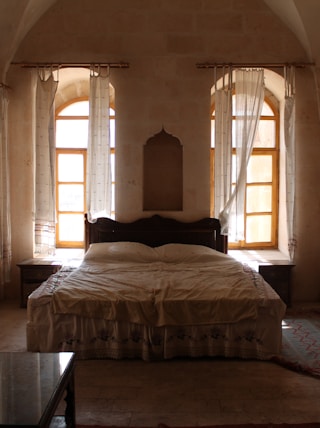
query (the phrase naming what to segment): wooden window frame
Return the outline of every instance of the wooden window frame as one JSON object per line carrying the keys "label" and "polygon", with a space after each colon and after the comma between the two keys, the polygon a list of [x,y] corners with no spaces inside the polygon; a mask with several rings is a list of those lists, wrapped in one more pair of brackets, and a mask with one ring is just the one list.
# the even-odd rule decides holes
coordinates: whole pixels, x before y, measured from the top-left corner
{"label": "wooden window frame", "polygon": [[[87,153],[87,149],[83,149],[75,148],[77,149],[69,148],[56,148],[56,167],[58,172],[58,158],[60,154],[70,155],[75,154],[79,154],[83,156],[84,170],[84,176],[82,182],[76,181],[78,182],[67,181],[69,182],[59,181],[57,172],[56,177],[56,184],[55,188],[56,196],[56,214],[57,218],[56,229],[56,248],[84,248],[84,241],[85,237],[83,237],[83,241],[64,241],[60,240],[59,219],[59,214],[82,214],[83,219],[86,212],[86,197],[85,199],[86,191],[86,167]],[[83,211],[59,211],[59,184],[83,184],[84,191],[83,194]]]}
{"label": "wooden window frame", "polygon": [[[84,248],[84,241],[61,241],[59,238],[59,222],[58,220],[60,212],[58,208],[59,207],[59,203],[58,184],[60,183],[58,180],[58,155],[61,153],[68,154],[73,154],[80,153],[84,155],[84,204],[83,219],[86,212],[86,170],[87,148],[64,148],[56,147],[56,178],[55,182],[56,206],[56,216],[57,220],[56,227],[56,248]],[[71,100],[61,106],[56,110],[55,121],[60,120],[89,120],[89,116],[85,115],[66,115],[60,116],[61,111],[62,111],[69,106],[75,103],[83,101],[89,101],[89,97],[79,97]],[[115,147],[110,147],[110,155],[115,155]],[[115,120],[115,113],[109,116],[110,120]],[[115,187],[115,177],[112,181],[112,186]],[[111,216],[115,217],[115,212],[111,211]],[[114,110],[114,106],[110,103],[110,107]],[[68,184],[73,184],[73,182],[68,182]],[[63,211],[63,213],[68,213],[67,211]],[[75,212],[69,212],[71,214]]]}
{"label": "wooden window frame", "polygon": [[[261,115],[260,118],[264,120],[271,120],[275,122],[275,146],[271,148],[264,147],[262,148],[253,148],[251,156],[260,155],[272,155],[272,199],[271,222],[271,242],[260,242],[248,243],[245,241],[235,243],[230,241],[228,245],[229,249],[274,249],[278,248],[278,227],[279,205],[279,179],[280,171],[279,167],[280,157],[280,146],[279,131],[280,127],[279,122],[279,113],[272,101],[268,96],[265,96],[264,102],[270,107],[273,113],[273,116],[269,116]],[[210,208],[210,213],[213,217],[214,209],[214,147],[211,147],[210,154],[210,187],[211,191]],[[253,213],[248,213],[245,208],[244,217],[245,237],[246,235],[246,231],[247,217],[255,215],[263,215],[263,212]],[[250,186],[264,184],[260,182],[256,184],[252,183],[246,183],[246,189]],[[214,112],[214,105],[211,112],[211,120],[215,119],[213,112]],[[234,155],[236,151],[233,147],[232,154]],[[236,118],[233,115],[233,120]],[[245,206],[246,208],[246,199],[245,201]]]}

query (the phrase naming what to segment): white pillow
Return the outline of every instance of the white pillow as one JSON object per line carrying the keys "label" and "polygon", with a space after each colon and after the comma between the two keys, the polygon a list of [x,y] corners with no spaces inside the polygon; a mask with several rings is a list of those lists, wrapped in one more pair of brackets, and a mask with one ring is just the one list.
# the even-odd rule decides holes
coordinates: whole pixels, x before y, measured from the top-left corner
{"label": "white pillow", "polygon": [[171,244],[166,244],[155,248],[155,252],[156,251],[160,260],[164,262],[180,263],[183,262],[211,262],[224,260],[230,258],[228,255],[224,254],[213,249],[205,246],[200,245],[186,244],[173,243]]}
{"label": "white pillow", "polygon": [[154,250],[154,248],[148,246],[141,243],[131,242],[111,242],[95,243],[91,244],[89,248],[84,257],[84,261],[96,261],[103,262],[101,261],[112,262],[149,262],[156,261],[157,255]]}

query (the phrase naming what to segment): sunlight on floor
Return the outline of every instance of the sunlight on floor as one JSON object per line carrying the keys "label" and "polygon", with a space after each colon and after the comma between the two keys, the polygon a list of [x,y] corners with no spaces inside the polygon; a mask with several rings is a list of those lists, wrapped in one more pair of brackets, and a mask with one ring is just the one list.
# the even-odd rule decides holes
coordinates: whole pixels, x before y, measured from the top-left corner
{"label": "sunlight on floor", "polygon": [[285,320],[282,320],[282,329],[290,329],[293,327],[289,325],[288,325]]}

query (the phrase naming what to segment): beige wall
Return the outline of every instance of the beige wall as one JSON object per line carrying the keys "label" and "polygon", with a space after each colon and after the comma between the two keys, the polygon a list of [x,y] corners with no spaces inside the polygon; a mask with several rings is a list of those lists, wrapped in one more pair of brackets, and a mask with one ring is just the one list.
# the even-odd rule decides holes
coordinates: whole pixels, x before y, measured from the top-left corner
{"label": "beige wall", "polygon": [[[183,178],[183,211],[162,213],[186,220],[209,216],[210,93],[213,82],[213,71],[197,69],[196,62],[292,62],[307,61],[304,51],[295,37],[260,0],[59,0],[36,24],[22,42],[14,58],[15,62],[108,62],[123,61],[131,63],[129,69],[111,70],[111,81],[115,90],[117,163],[116,168],[116,205],[117,219],[125,221],[135,219],[145,214],[142,210],[142,149],[147,139],[164,128],[179,139],[183,146],[184,165]],[[320,300],[320,289],[317,279],[318,216],[320,204],[320,196],[317,187],[320,131],[313,76],[310,70],[304,69],[297,72],[297,164],[298,233],[297,265],[294,272],[293,297],[299,300]],[[13,282],[6,292],[9,297],[19,295],[18,271],[14,264],[32,255],[33,246],[32,231],[33,169],[32,88],[30,70],[11,65],[6,79],[11,88],[9,109],[10,115],[9,131],[12,199]],[[61,71],[61,85],[56,103],[62,103],[69,97],[80,96],[89,92],[86,80],[69,83],[71,78]],[[282,220],[280,228],[285,228]]]}

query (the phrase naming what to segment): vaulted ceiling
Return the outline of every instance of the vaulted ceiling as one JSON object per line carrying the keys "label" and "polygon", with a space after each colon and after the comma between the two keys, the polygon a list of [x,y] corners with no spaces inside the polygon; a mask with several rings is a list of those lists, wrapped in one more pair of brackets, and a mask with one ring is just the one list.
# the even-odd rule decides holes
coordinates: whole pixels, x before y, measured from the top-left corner
{"label": "vaulted ceiling", "polygon": [[[0,3],[0,38],[1,42],[0,55],[0,74],[1,78],[0,82],[5,83],[6,73],[12,59],[20,43],[28,32],[37,21],[57,0],[2,0]],[[264,0],[266,4],[291,30],[296,36],[304,48],[310,61],[315,62],[318,68],[320,66],[320,36],[319,31],[320,9],[320,0]]]}

